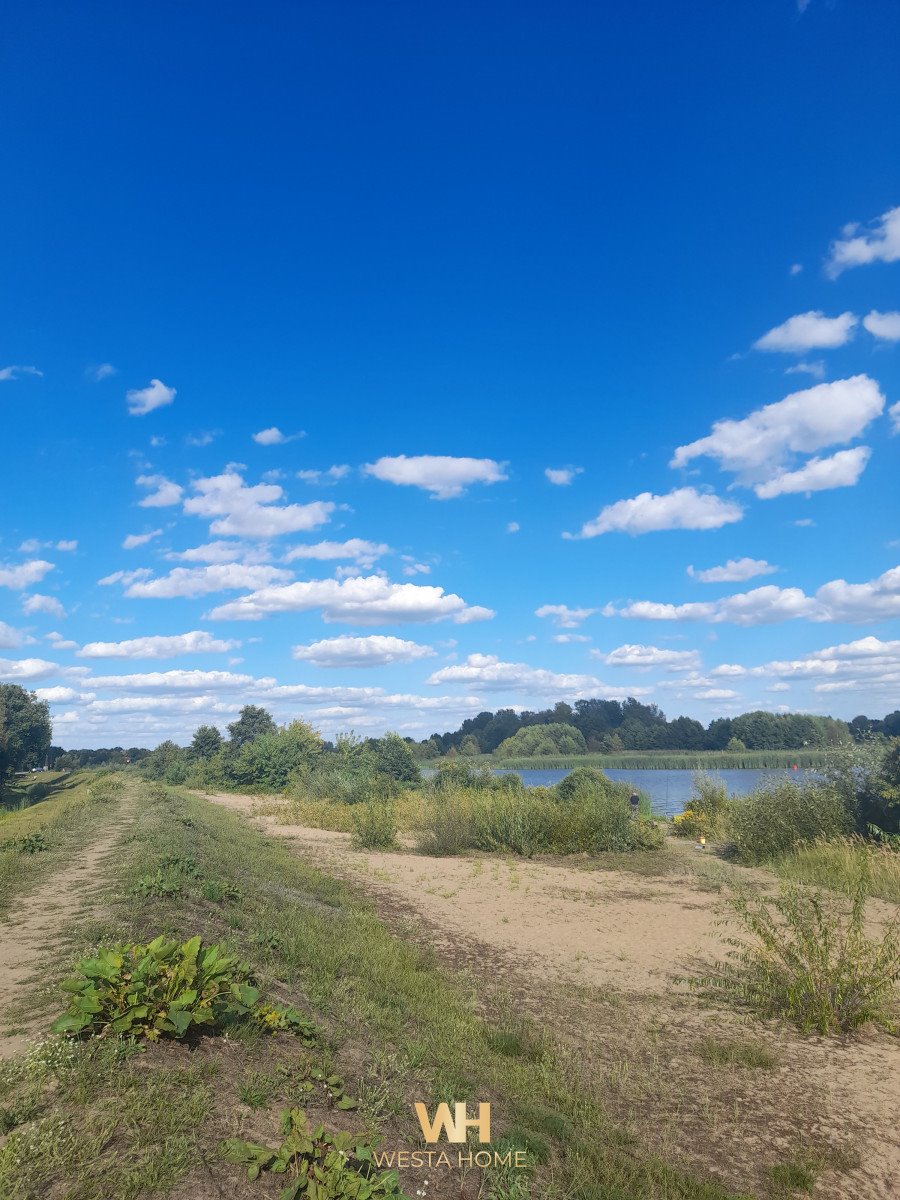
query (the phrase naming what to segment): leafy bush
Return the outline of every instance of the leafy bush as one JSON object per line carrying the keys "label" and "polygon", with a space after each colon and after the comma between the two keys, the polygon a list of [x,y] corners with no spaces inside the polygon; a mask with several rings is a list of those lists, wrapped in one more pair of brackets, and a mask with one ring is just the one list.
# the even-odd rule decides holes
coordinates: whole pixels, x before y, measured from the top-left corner
{"label": "leafy bush", "polygon": [[260,1000],[259,990],[250,984],[246,969],[218,945],[204,947],[199,936],[182,944],[159,937],[149,943],[99,948],[95,957],[82,960],[76,966],[78,974],[61,985],[71,997],[66,1012],[53,1023],[53,1032],[77,1035],[142,1037],[152,1041],[162,1037],[183,1038],[196,1026],[216,1030],[243,1017],[250,1017],[269,1030],[285,1029],[311,1040],[315,1033],[309,1021],[296,1009]]}
{"label": "leafy bush", "polygon": [[452,790],[443,783],[437,793],[430,797],[418,829],[418,845],[421,852],[439,856],[453,856],[475,846],[475,836],[470,797],[465,789]]}
{"label": "leafy bush", "polygon": [[729,900],[742,935],[725,939],[731,948],[710,974],[691,982],[711,999],[730,1001],[763,1016],[789,1019],[803,1031],[824,1034],[850,1031],[869,1021],[892,1029],[896,1012],[896,986],[900,978],[900,942],[896,921],[877,939],[866,936],[864,929],[868,881],[861,875],[848,894],[823,893],[791,885],[783,886],[777,898],[753,897],[738,891]]}
{"label": "leafy bush", "polygon": [[491,852],[509,852],[528,857],[546,850],[553,844],[555,831],[558,823],[558,807],[542,788],[543,795],[534,795],[535,788],[520,794],[501,791],[473,793],[471,809],[474,847]]}
{"label": "leafy bush", "polygon": [[160,868],[155,871],[139,877],[132,886],[131,891],[135,895],[147,898],[173,898],[181,895],[183,888],[182,882],[165,874]]}
{"label": "leafy bush", "polygon": [[728,836],[739,859],[747,863],[759,863],[776,858],[800,844],[822,838],[835,838],[852,833],[853,818],[847,811],[839,791],[825,782],[802,784],[789,780],[780,780],[759,787],[742,799],[736,800],[729,807],[726,824]]}
{"label": "leafy bush", "polygon": [[256,1180],[263,1171],[289,1176],[289,1181],[279,1194],[279,1200],[295,1200],[300,1196],[315,1196],[325,1200],[379,1200],[385,1198],[404,1200],[396,1171],[378,1173],[373,1163],[372,1146],[362,1138],[346,1133],[327,1134],[321,1125],[311,1128],[304,1112],[298,1108],[290,1108],[281,1113],[280,1132],[284,1139],[279,1147],[271,1147],[233,1138],[222,1143],[222,1152],[226,1160],[246,1167],[249,1180]]}
{"label": "leafy bush", "polygon": [[0,850],[7,850],[30,854],[49,851],[52,846],[47,836],[41,830],[32,833],[9,839],[0,844]]}
{"label": "leafy bush", "polygon": [[393,806],[390,802],[372,801],[354,806],[351,812],[353,844],[358,848],[373,849],[390,849],[395,846],[398,829],[397,819]]}
{"label": "leafy bush", "polygon": [[616,783],[600,769],[588,767],[576,767],[556,785],[556,793],[559,799],[565,801],[572,801],[586,794],[600,794],[610,796],[622,794],[627,798],[631,794],[626,785]]}
{"label": "leafy bush", "polygon": [[677,836],[716,839],[722,836],[729,802],[727,787],[722,780],[708,773],[697,771],[693,777],[693,794],[685,805],[682,813],[675,816],[673,823],[673,831]]}

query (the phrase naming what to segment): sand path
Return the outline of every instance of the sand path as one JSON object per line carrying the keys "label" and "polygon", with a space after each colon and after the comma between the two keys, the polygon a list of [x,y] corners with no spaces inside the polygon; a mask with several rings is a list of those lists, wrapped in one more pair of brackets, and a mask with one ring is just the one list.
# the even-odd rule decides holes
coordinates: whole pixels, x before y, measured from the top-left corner
{"label": "sand path", "polygon": [[97,893],[104,877],[103,864],[121,834],[122,824],[117,821],[96,841],[86,848],[67,866],[46,879],[19,902],[6,919],[0,920],[0,1027],[14,1026],[16,1033],[0,1038],[0,1059],[13,1057],[24,1049],[38,1031],[47,1028],[44,1016],[32,1020],[22,1014],[19,1007],[43,960],[60,946],[63,928],[75,918],[93,915],[98,911]]}

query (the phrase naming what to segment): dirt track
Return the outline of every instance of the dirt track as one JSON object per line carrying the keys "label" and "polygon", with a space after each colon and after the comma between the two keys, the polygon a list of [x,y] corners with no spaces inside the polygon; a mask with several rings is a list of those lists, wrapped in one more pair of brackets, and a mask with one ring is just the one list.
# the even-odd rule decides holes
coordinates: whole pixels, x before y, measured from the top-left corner
{"label": "dirt track", "polygon": [[[900,1041],[879,1033],[852,1039],[801,1038],[788,1031],[759,1028],[754,1035],[776,1052],[780,1065],[776,1072],[741,1078],[714,1068],[705,1078],[694,1065],[697,1041],[706,1034],[733,1035],[738,1027],[724,1014],[710,1014],[676,996],[672,980],[721,950],[720,899],[682,874],[663,878],[593,868],[587,859],[575,865],[490,857],[434,858],[408,850],[393,852],[353,851],[348,835],[287,824],[254,812],[258,798],[221,793],[206,799],[253,818],[258,827],[289,840],[321,869],[354,881],[372,896],[385,916],[393,910],[421,919],[423,938],[455,966],[475,963],[507,971],[511,979],[546,981],[529,986],[561,1003],[567,999],[565,983],[585,985],[590,993],[625,995],[636,1042],[650,1030],[666,1029],[654,1088],[664,1122],[674,1106],[685,1123],[675,1151],[709,1168],[711,1159],[720,1159],[722,1177],[734,1186],[745,1184],[775,1147],[789,1147],[808,1134],[838,1145],[849,1143],[860,1148],[862,1160],[858,1169],[822,1175],[812,1194],[822,1200],[885,1200],[900,1195],[900,1145],[896,1133],[900,1102]],[[689,1109],[727,1105],[740,1112],[739,1132],[729,1119],[703,1132],[706,1145],[691,1148]],[[635,1049],[610,1026],[589,1048],[614,1059]],[[653,1125],[653,1100],[643,1115]],[[550,979],[564,986],[545,990]]]}

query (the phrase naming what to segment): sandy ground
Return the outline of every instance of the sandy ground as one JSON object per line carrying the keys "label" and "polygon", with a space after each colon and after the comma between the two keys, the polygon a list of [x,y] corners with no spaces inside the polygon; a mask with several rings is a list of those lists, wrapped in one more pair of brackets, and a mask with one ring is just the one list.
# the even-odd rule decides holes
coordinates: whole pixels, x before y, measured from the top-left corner
{"label": "sandy ground", "polygon": [[78,859],[46,880],[20,903],[7,920],[0,922],[0,1028],[13,1025],[18,1032],[7,1037],[0,1037],[0,1058],[11,1058],[24,1049],[46,1022],[43,1016],[33,1025],[18,1009],[43,958],[59,944],[63,928],[77,915],[83,917],[96,912],[96,891],[102,879],[104,861],[122,830],[115,826],[81,853]]}
{"label": "sandy ground", "polygon": [[[692,1076],[692,1046],[702,1035],[736,1033],[729,1017],[686,1004],[675,979],[721,951],[720,897],[692,882],[690,876],[647,877],[627,872],[593,869],[585,858],[572,865],[492,857],[434,858],[408,850],[393,852],[354,851],[347,835],[276,822],[274,817],[254,814],[257,798],[221,793],[207,799],[252,818],[257,827],[286,838],[321,869],[352,880],[372,895],[383,914],[417,918],[424,939],[456,966],[483,966],[522,982],[522,994],[553,996],[553,1004],[570,994],[623,999],[635,1031],[664,1028],[658,1080],[652,1085],[662,1099],[674,1076],[681,1076],[670,1107],[733,1104],[733,1116],[708,1137],[721,1140],[721,1147],[677,1148],[699,1164],[730,1160],[720,1173],[732,1185],[747,1181],[776,1147],[789,1152],[800,1130],[835,1145],[853,1144],[861,1154],[860,1167],[843,1173],[825,1172],[812,1193],[821,1200],[887,1200],[900,1194],[900,1040],[878,1033],[847,1039],[800,1038],[789,1031],[759,1028],[757,1034],[777,1055],[780,1065],[776,1072],[730,1074],[728,1083]],[[613,1059],[628,1046],[609,1047],[609,1030],[590,1030],[584,1049]]]}

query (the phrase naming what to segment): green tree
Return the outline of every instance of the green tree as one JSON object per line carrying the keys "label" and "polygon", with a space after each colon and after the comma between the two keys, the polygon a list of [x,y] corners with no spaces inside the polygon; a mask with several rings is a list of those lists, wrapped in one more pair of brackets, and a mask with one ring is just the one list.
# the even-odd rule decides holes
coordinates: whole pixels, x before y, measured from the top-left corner
{"label": "green tree", "polygon": [[497,753],[499,757],[513,757],[524,756],[533,757],[560,754],[578,754],[585,753],[587,749],[584,737],[578,729],[566,724],[551,723],[544,725],[531,725],[523,728],[502,743],[498,748]]}
{"label": "green tree", "polygon": [[232,772],[235,781],[243,786],[262,788],[273,791],[281,791],[286,788],[293,773],[309,766],[322,751],[323,743],[319,733],[303,720],[296,720],[284,728],[273,727],[273,731],[262,733],[245,743],[233,763]]}
{"label": "green tree", "polygon": [[219,729],[210,725],[202,725],[194,733],[190,748],[191,757],[206,760],[212,759],[222,747],[223,739]]}
{"label": "green tree", "polygon": [[0,795],[6,779],[11,773],[42,765],[52,742],[52,730],[47,702],[38,700],[35,694],[15,684],[0,684]]}
{"label": "green tree", "polygon": [[231,743],[235,748],[240,749],[265,734],[275,734],[277,727],[270,713],[262,707],[251,705],[245,705],[241,710],[238,719],[227,727]]}
{"label": "green tree", "polygon": [[383,738],[378,739],[374,746],[374,763],[376,771],[401,783],[418,783],[420,779],[419,767],[415,759],[411,745],[396,733],[387,733]]}

